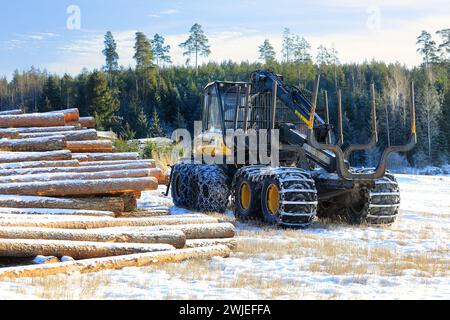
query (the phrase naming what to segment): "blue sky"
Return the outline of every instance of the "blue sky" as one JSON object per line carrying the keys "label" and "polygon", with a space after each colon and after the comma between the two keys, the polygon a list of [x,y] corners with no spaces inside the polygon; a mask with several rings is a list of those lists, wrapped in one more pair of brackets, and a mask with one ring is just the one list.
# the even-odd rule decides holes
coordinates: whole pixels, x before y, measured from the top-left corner
{"label": "blue sky", "polygon": [[[190,26],[196,22],[201,23],[210,41],[213,54],[202,61],[243,60],[258,60],[258,46],[266,38],[271,39],[280,58],[282,30],[288,26],[293,33],[303,36],[311,43],[314,51],[321,44],[338,49],[342,62],[358,62],[374,59],[405,64],[411,66],[420,63],[420,56],[415,53],[415,38],[423,28],[432,32],[450,26],[450,6],[447,1],[429,0],[337,0],[333,1],[319,0],[314,1],[262,0],[208,0],[168,0],[164,1],[156,0],[42,0],[38,1],[17,0],[2,2],[0,9],[0,75],[10,76],[14,69],[24,69],[32,65],[57,73],[77,73],[84,67],[89,69],[102,67],[103,59],[101,52],[104,32],[111,30],[116,37],[121,65],[133,65],[133,39],[135,31],[143,31],[151,38],[156,32],[164,35],[171,46],[174,63],[180,64],[186,61],[177,45],[185,40]],[[76,5],[80,10],[81,29],[69,30],[66,22],[72,15],[66,11],[70,5]]]}

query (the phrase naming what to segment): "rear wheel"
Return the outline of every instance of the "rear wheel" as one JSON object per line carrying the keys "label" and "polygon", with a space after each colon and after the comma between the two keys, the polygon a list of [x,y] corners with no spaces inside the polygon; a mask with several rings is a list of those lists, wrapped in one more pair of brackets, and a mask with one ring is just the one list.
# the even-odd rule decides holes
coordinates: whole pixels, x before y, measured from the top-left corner
{"label": "rear wheel", "polygon": [[234,186],[235,215],[237,219],[244,221],[249,220],[260,218],[260,191],[261,189],[260,185],[254,182],[250,179],[244,175],[245,176],[239,176],[236,180]]}
{"label": "rear wheel", "polygon": [[281,195],[279,183],[276,179],[268,179],[264,184],[261,195],[261,204],[263,217],[265,222],[272,225],[281,223],[280,218],[283,210],[281,204],[282,200],[280,196]]}

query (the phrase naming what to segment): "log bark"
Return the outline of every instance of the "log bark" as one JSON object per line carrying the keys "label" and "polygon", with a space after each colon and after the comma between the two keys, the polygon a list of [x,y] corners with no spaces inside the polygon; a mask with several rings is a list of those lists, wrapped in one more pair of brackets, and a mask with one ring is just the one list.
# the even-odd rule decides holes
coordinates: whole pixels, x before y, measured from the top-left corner
{"label": "log bark", "polygon": [[[184,232],[183,229],[172,228],[162,229],[164,228],[142,229],[134,229],[134,227],[150,227],[166,225],[207,224],[218,223],[217,219],[208,217],[194,216],[176,217],[178,218],[168,217],[162,217],[138,218],[121,218],[95,217],[68,217],[66,218],[58,217],[58,219],[41,219],[38,217],[34,219],[0,219],[0,227],[22,227],[41,228],[64,229],[91,229],[114,228],[121,228],[128,227],[120,231],[144,231],[179,230]],[[133,230],[128,228],[133,226]]]}
{"label": "log bark", "polygon": [[156,168],[156,164],[154,160],[113,160],[111,161],[92,161],[80,162],[79,165],[82,166],[108,166],[123,165],[136,164],[141,163],[144,167],[149,168]]}
{"label": "log bark", "polygon": [[209,247],[211,246],[222,245],[229,247],[231,250],[235,250],[237,246],[237,240],[233,238],[229,238],[225,239],[195,239],[187,240],[185,246],[187,248]]}
{"label": "log bark", "polygon": [[72,160],[72,153],[66,149],[61,151],[39,152],[8,152],[4,153],[0,152],[0,163],[12,163],[34,161],[51,161],[68,160]]}
{"label": "log bark", "polygon": [[0,115],[0,128],[28,127],[40,127],[61,126],[65,126],[65,117],[63,113],[49,113],[47,114],[34,114],[12,115]]}
{"label": "log bark", "polygon": [[[76,160],[63,160],[59,161],[32,161],[28,162],[10,163],[0,163],[0,170],[5,173],[3,175],[15,175],[14,170],[26,169],[41,168],[58,168],[62,169],[70,167],[71,168],[75,167],[79,167],[80,163]],[[11,170],[12,173],[6,174],[7,170]],[[22,174],[27,174],[26,172]]]}
{"label": "log bark", "polygon": [[211,224],[206,224],[180,225],[182,224],[174,225],[160,226],[153,228],[140,228],[140,231],[165,230],[180,230],[184,232],[188,240],[195,239],[211,239],[228,238],[232,238],[236,236],[236,231],[234,225],[230,223],[213,223]]}
{"label": "log bark", "polygon": [[78,172],[60,173],[58,172],[54,173],[36,174],[26,175],[4,176],[0,176],[0,184],[15,183],[40,182],[46,182],[70,180],[96,180],[109,179],[132,178],[136,178],[151,177],[152,171],[153,169],[138,169],[134,170],[124,170],[112,171],[90,172]]}
{"label": "log bark", "polygon": [[23,111],[20,109],[13,109],[15,110],[1,111],[0,110],[0,115],[18,115],[23,114]]}
{"label": "log bark", "polygon": [[147,177],[145,178],[127,178],[113,179],[91,180],[52,181],[46,182],[9,183],[5,184],[0,184],[0,194],[6,194],[49,196],[66,196],[89,195],[94,195],[113,194],[151,190],[156,190],[158,186],[157,178]]}
{"label": "log bark", "polygon": [[20,152],[39,151],[51,151],[62,150],[66,149],[66,141],[64,136],[54,136],[50,137],[36,138],[30,139],[8,140],[0,139],[0,151],[11,151],[15,152],[20,151]]}
{"label": "log bark", "polygon": [[138,244],[116,243],[113,244],[97,242],[70,241],[48,240],[7,239],[6,239],[0,239],[0,257],[34,257],[38,255],[51,256],[69,256],[75,259],[84,259],[106,257],[148,252],[166,251],[175,249],[173,246],[165,244]]}
{"label": "log bark", "polygon": [[139,154],[137,153],[74,153],[73,155],[72,153],[72,158],[79,161],[80,162],[85,162],[90,161],[88,162],[102,161],[129,160],[138,160]]}
{"label": "log bark", "polygon": [[67,149],[74,153],[111,153],[113,150],[113,146],[111,141],[107,140],[94,140],[90,141],[68,141],[67,144]]}
{"label": "log bark", "polygon": [[121,195],[120,196],[122,200],[124,203],[124,212],[132,212],[136,210],[137,210],[137,198],[140,198],[140,196],[138,197],[133,193],[129,192]]}
{"label": "log bark", "polygon": [[16,175],[30,175],[50,173],[75,173],[92,172],[113,171],[134,170],[139,169],[143,169],[150,170],[150,176],[159,177],[160,173],[160,169],[150,168],[149,163],[147,163],[136,161],[137,162],[132,162],[122,165],[107,165],[103,166],[99,165],[90,166],[68,167],[50,167],[34,168],[14,169],[14,168],[2,170],[0,163],[0,177]]}
{"label": "log bark", "polygon": [[18,139],[19,137],[19,132],[14,128],[10,129],[0,129],[0,139]]}
{"label": "log bark", "polygon": [[56,132],[73,131],[82,130],[82,128],[78,126],[53,126],[51,127],[30,127],[20,128],[4,129],[0,129],[0,134],[3,132],[16,132],[20,134],[22,133],[26,134],[27,133],[39,133],[52,132]]}
{"label": "log bark", "polygon": [[95,216],[100,217],[104,216],[113,217],[115,216],[114,212],[108,211],[81,210],[68,209],[52,208],[10,208],[0,207],[0,219],[5,216],[15,219],[20,218],[18,215],[29,215],[30,217],[47,215],[50,216]]}
{"label": "log bark", "polygon": [[100,197],[80,198],[56,198],[48,197],[28,196],[6,195],[0,195],[0,208],[37,208],[60,209],[90,210],[99,211],[105,211],[103,210],[111,211],[115,213],[122,213],[124,211],[124,202],[122,198],[118,197],[106,197],[98,198]]}
{"label": "log bark", "polygon": [[93,242],[108,242],[113,243],[117,242],[122,243],[142,243],[165,244],[171,245],[178,249],[184,248],[186,242],[186,238],[183,232],[178,230],[146,232],[147,233],[130,231],[131,232],[92,230],[77,230],[57,229],[35,228],[17,228],[0,228],[0,239],[25,239],[48,240],[86,241]]}
{"label": "log bark", "polygon": [[19,133],[19,137],[23,139],[28,138],[36,138],[54,136],[61,136],[61,135],[65,137],[67,141],[76,141],[97,140],[97,132],[92,129],[87,130],[64,131],[55,132],[49,132],[25,133]]}
{"label": "log bark", "polygon": [[79,121],[80,117],[79,110],[76,108],[72,108],[70,109],[60,110],[49,112],[50,113],[63,113],[65,117],[65,121],[66,123],[75,122]]}
{"label": "log bark", "polygon": [[95,128],[96,123],[95,122],[95,118],[93,117],[81,117],[78,122],[82,127],[89,128]]}
{"label": "log bark", "polygon": [[79,261],[72,261],[47,265],[43,266],[37,265],[18,267],[13,267],[0,269],[0,280],[9,280],[21,278],[40,277],[52,275],[74,273],[88,273],[106,270],[122,269],[128,267],[142,267],[165,263],[173,263],[193,259],[207,259],[215,256],[228,257],[231,253],[230,249],[225,246],[215,246],[211,247],[187,249],[129,255],[95,259],[91,259]]}

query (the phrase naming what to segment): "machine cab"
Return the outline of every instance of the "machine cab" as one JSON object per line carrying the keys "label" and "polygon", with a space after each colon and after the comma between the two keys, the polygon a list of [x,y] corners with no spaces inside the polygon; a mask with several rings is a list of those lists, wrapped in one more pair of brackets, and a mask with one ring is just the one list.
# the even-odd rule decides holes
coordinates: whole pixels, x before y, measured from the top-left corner
{"label": "machine cab", "polygon": [[226,147],[224,139],[227,129],[244,129],[244,121],[246,110],[248,104],[249,84],[242,82],[214,82],[207,85],[204,91],[202,119],[202,132],[201,137],[196,137],[200,140],[197,144],[196,153],[207,153],[212,155],[223,154],[228,154],[232,151]]}

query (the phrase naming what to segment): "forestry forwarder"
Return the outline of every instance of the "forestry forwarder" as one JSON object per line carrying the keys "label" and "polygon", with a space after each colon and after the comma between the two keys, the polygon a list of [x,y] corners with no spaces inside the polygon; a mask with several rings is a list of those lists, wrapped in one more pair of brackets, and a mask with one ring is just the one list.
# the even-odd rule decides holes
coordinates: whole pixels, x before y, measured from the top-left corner
{"label": "forestry forwarder", "polygon": [[[204,95],[201,144],[194,152],[221,155],[228,155],[237,151],[226,147],[225,134],[227,129],[241,129],[245,132],[254,128],[258,134],[259,129],[279,129],[280,141],[279,159],[281,167],[273,168],[263,165],[210,165],[189,160],[181,161],[173,167],[169,185],[175,205],[204,212],[225,212],[230,195],[235,215],[239,220],[261,219],[269,224],[290,227],[304,227],[309,225],[316,217],[340,218],[350,223],[364,223],[380,225],[393,223],[398,216],[400,200],[399,188],[394,176],[386,172],[388,156],[394,152],[406,152],[412,150],[416,142],[414,94],[414,84],[411,83],[410,105],[411,133],[407,145],[391,146],[384,150],[378,166],[374,169],[354,168],[349,165],[349,156],[356,151],[367,150],[375,147],[378,141],[375,96],[375,86],[371,85],[372,105],[372,135],[369,144],[352,145],[342,148],[343,142],[341,92],[337,91],[338,113],[338,140],[336,144],[331,143],[332,126],[329,121],[327,92],[323,92],[325,120],[316,113],[320,77],[317,75],[313,93],[285,84],[282,78],[270,71],[257,71],[252,76],[250,83],[217,81],[206,86]],[[246,140],[247,162],[249,144]]]}

